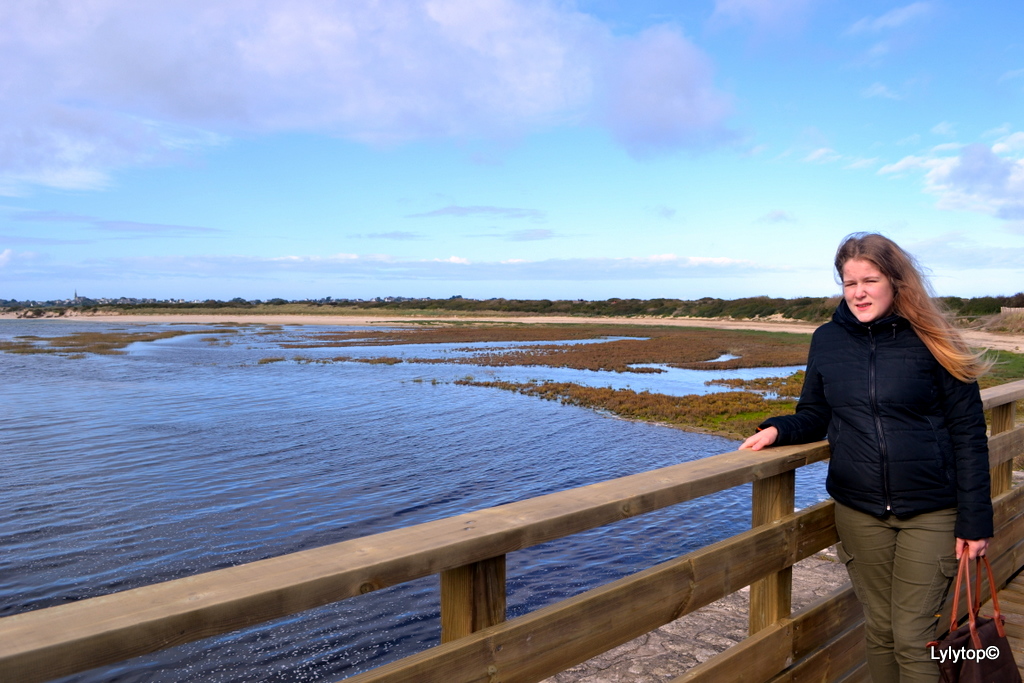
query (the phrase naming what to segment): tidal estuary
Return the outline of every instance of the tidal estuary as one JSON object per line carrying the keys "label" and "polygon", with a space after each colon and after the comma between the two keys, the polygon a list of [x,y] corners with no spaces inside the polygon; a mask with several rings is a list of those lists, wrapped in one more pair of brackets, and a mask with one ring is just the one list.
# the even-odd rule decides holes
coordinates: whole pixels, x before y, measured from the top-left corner
{"label": "tidal estuary", "polygon": [[[146,329],[196,332],[127,346],[125,355],[0,354],[0,469],[0,618],[354,538],[733,450],[737,441],[610,417],[596,412],[497,389],[453,384],[466,376],[522,382],[532,379],[643,389],[677,395],[724,389],[704,387],[706,378],[786,375],[795,368],[707,371],[673,369],[660,374],[616,373],[541,367],[484,367],[450,364],[315,362],[339,357],[339,348],[289,349],[286,345],[309,337],[309,327],[147,325]],[[333,681],[422,650],[439,642],[438,578],[429,577],[255,627],[61,679],[75,682],[124,681]],[[508,604],[511,618],[726,537],[749,526],[749,486],[509,555]],[[0,339],[128,329],[134,326],[82,322],[0,320]],[[443,358],[472,353],[464,343],[344,348],[345,356]],[[798,507],[824,499],[823,467],[813,466],[798,473]]]}

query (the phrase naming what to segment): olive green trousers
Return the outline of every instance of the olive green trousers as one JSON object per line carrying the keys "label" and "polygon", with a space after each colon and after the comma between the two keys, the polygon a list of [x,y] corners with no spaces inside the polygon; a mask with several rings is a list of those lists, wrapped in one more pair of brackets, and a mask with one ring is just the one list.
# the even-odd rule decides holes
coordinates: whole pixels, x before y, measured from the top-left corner
{"label": "olive green trousers", "polygon": [[864,609],[868,668],[874,683],[936,683],[939,675],[937,661],[933,660],[926,644],[934,638],[940,610],[956,572],[954,525],[957,517],[955,508],[926,513],[902,520],[891,514],[882,519],[855,510],[837,502],[835,510],[836,527],[841,542],[838,549],[840,558],[846,565],[855,592]]}

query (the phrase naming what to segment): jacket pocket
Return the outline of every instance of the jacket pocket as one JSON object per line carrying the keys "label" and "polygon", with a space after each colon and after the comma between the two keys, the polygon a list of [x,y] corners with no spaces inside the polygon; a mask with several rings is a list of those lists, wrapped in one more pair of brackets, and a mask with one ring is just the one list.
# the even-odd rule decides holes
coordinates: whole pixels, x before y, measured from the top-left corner
{"label": "jacket pocket", "polygon": [[842,420],[837,416],[833,416],[828,428],[827,435],[828,442],[832,449],[834,450],[839,440],[842,428]]}

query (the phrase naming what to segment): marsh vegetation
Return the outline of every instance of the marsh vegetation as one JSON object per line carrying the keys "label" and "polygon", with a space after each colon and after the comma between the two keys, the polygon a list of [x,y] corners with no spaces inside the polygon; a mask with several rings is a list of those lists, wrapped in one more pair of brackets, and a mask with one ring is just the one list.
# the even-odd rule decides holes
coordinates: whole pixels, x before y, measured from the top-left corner
{"label": "marsh vegetation", "polygon": [[[52,337],[42,337],[35,335],[21,335],[8,340],[0,340],[0,351],[16,354],[54,354],[72,358],[81,358],[88,354],[107,355],[125,354],[125,348],[130,344],[138,342],[150,342],[190,334],[196,334],[195,330],[164,330],[160,331],[142,330],[98,332],[87,331]],[[205,330],[204,334],[223,334],[233,332],[235,330]],[[208,339],[220,339],[214,336]]]}

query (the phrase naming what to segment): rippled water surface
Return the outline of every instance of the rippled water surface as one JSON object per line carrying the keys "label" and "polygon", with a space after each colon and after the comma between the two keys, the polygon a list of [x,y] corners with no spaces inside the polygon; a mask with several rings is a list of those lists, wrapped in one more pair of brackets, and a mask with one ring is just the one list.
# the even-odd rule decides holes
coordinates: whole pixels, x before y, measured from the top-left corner
{"label": "rippled water surface", "polygon": [[[354,538],[733,450],[736,441],[610,418],[596,412],[493,389],[453,385],[455,378],[548,379],[680,394],[706,392],[706,378],[789,374],[794,368],[631,375],[533,367],[488,368],[460,365],[313,363],[292,360],[352,356],[444,357],[467,344],[283,350],[280,344],[309,335],[308,328],[243,327],[235,334],[211,335],[208,326],[146,326],[150,329],[194,329],[196,334],[131,345],[126,356],[1,355],[0,444],[0,617],[42,608]],[[438,578],[430,577],[255,627],[69,677],[66,681],[332,681],[407,655],[439,642]],[[509,617],[514,617],[731,535],[749,526],[749,486],[511,554],[508,559]],[[2,320],[0,340],[27,334],[44,336],[139,327],[75,322]],[[800,472],[797,504],[807,505],[824,498],[821,467]],[[286,357],[284,362],[258,363],[269,357]]]}

